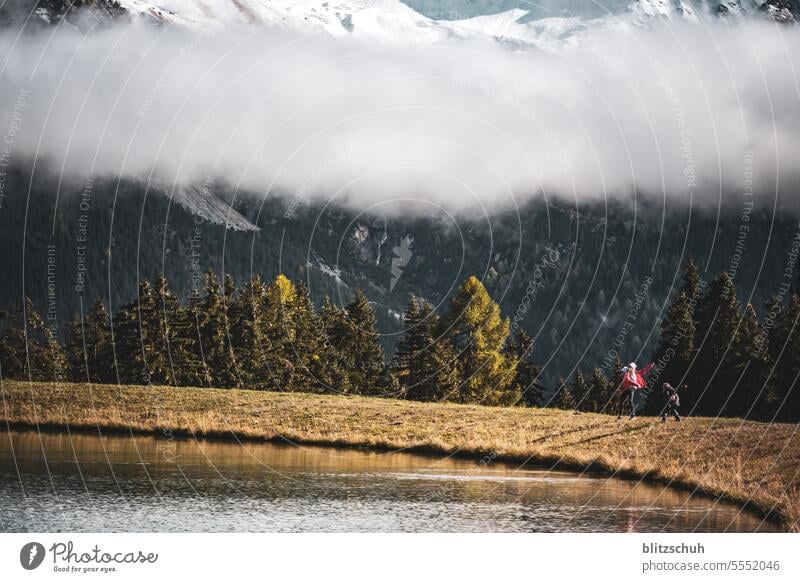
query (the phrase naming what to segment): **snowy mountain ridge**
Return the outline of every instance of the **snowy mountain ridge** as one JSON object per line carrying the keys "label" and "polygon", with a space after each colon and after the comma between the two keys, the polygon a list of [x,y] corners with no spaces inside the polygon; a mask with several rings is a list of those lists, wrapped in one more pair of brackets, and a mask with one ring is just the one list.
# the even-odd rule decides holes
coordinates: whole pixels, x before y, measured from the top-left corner
{"label": "snowy mountain ridge", "polygon": [[655,18],[695,21],[699,18],[768,18],[783,22],[794,22],[794,14],[798,12],[796,0],[610,0],[600,3],[590,0],[546,0],[534,3],[523,0],[488,0],[481,2],[466,0],[272,0],[79,0],[69,3],[59,0],[40,0],[35,6],[35,15],[49,24],[60,20],[74,7],[91,9],[97,19],[106,13],[115,19],[123,11],[134,23],[153,24],[164,23],[183,28],[213,32],[232,28],[278,26],[308,34],[323,33],[336,37],[351,37],[380,43],[425,45],[450,39],[490,39],[522,46],[548,48],[554,39],[565,40],[597,27],[644,26]]}
{"label": "snowy mountain ridge", "polygon": [[350,36],[378,42],[425,44],[453,38],[490,38],[515,41],[536,46],[543,31],[567,34],[589,27],[622,24],[646,25],[653,18],[679,19],[693,21],[699,17],[738,16],[748,17],[764,15],[783,21],[793,20],[792,0],[612,0],[600,3],[589,0],[563,0],[538,3],[516,0],[469,2],[462,0],[436,2],[388,0],[119,0],[120,5],[132,15],[167,22],[178,25],[212,30],[236,26],[280,25],[313,33],[322,31],[333,36]]}

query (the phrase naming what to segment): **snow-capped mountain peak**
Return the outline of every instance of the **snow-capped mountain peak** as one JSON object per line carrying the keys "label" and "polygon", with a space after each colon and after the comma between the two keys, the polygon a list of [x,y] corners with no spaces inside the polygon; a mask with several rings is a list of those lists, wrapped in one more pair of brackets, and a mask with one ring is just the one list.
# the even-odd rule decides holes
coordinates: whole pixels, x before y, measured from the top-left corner
{"label": "snow-capped mountain peak", "polygon": [[763,17],[782,22],[792,22],[798,7],[795,0],[610,0],[601,4],[590,0],[545,0],[534,4],[521,0],[487,0],[479,3],[469,0],[302,0],[74,0],[41,0],[32,7],[39,20],[50,23],[57,22],[74,9],[91,9],[97,14],[107,13],[113,18],[123,11],[136,23],[170,25],[209,32],[234,28],[276,26],[309,34],[318,33],[390,44],[426,45],[451,38],[487,39],[534,47],[547,47],[548,39],[569,37],[590,28],[623,24],[645,26],[654,19],[676,19],[695,22],[698,18],[739,17]]}

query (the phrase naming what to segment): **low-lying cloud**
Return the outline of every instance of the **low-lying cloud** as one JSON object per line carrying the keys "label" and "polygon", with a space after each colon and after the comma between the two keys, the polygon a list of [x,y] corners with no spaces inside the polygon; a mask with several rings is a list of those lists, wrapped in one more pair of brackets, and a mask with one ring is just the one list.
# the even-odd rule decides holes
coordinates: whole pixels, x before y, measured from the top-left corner
{"label": "low-lying cloud", "polygon": [[126,23],[86,34],[62,26],[20,36],[10,31],[0,34],[0,54],[5,55],[0,83],[0,132],[13,127],[9,156],[41,159],[69,176],[123,175],[170,184],[202,181],[211,174],[247,191],[339,200],[364,208],[392,199],[421,199],[453,210],[502,208],[544,194],[578,200],[645,196],[714,204],[752,189],[757,196],[772,200],[777,189],[787,192],[798,182],[800,142],[800,94],[796,70],[800,39],[798,28],[753,21],[744,27],[728,23],[664,23],[649,30],[617,28],[588,34],[556,51],[522,51],[493,42],[454,41],[427,46],[390,46],[268,29],[233,31],[211,35]]}

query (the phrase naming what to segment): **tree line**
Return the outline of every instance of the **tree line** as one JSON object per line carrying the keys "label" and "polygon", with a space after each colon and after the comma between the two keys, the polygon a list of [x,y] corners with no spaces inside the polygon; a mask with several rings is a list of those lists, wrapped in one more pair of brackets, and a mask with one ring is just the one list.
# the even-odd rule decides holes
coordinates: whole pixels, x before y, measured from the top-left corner
{"label": "tree line", "polygon": [[[689,414],[704,416],[738,417],[769,421],[800,422],[800,390],[796,387],[800,372],[800,298],[796,288],[774,296],[765,305],[766,316],[760,322],[752,304],[739,303],[731,276],[726,272],[719,273],[707,283],[702,280],[696,263],[691,259],[686,264],[680,285],[660,324],[660,342],[650,359],[656,365],[649,377],[648,410],[657,415],[663,403],[660,393],[660,385],[666,381],[679,388],[682,410]],[[596,367],[587,376],[579,369],[571,383],[561,380],[553,398],[554,405],[561,408],[601,412],[609,411],[615,391],[620,384],[622,363],[618,358],[608,377],[602,368]]]}
{"label": "tree line", "polygon": [[365,294],[357,289],[348,303],[340,307],[327,298],[317,310],[305,285],[280,275],[268,284],[256,275],[238,288],[230,276],[220,279],[209,270],[202,290],[185,305],[170,289],[167,278],[141,282],[136,299],[121,307],[111,318],[102,300],[96,300],[87,313],[71,321],[62,345],[27,298],[20,313],[0,315],[4,329],[0,341],[0,371],[5,378],[55,381],[213,387],[284,391],[327,392],[498,405],[541,404],[543,390],[536,381],[540,369],[532,363],[533,342],[526,332],[510,333],[510,324],[477,277],[469,277],[452,297],[446,315],[440,316],[427,301],[413,297],[403,315],[406,330],[393,356],[387,361],[379,340],[375,312]]}
{"label": "tree line", "polygon": [[[365,294],[357,289],[349,302],[341,306],[326,298],[317,310],[305,285],[280,275],[268,284],[256,275],[238,288],[230,275],[221,280],[209,270],[204,287],[185,306],[171,290],[165,277],[140,283],[137,298],[120,308],[111,319],[103,301],[97,300],[86,314],[72,321],[62,345],[28,300],[17,314],[1,313],[0,362],[2,377],[48,381],[196,386],[284,391],[327,392],[494,405],[549,406],[595,412],[608,412],[622,375],[620,358],[607,370],[596,366],[588,375],[579,369],[570,382],[562,379],[548,397],[539,382],[540,368],[533,362],[533,340],[523,329],[512,334],[510,321],[477,278],[464,280],[441,315],[425,300],[413,297],[402,316],[405,330],[392,357],[387,358],[380,344],[375,312]],[[662,319],[659,344],[651,358],[655,364],[648,403],[651,414],[660,410],[659,387],[663,381],[680,387],[683,413],[707,416],[733,416],[763,420],[800,421],[800,392],[794,388],[800,375],[800,298],[795,291],[775,296],[766,304],[766,315],[760,323],[751,304],[740,305],[730,274],[722,272],[707,283],[702,281],[696,263],[688,261],[680,285]]]}

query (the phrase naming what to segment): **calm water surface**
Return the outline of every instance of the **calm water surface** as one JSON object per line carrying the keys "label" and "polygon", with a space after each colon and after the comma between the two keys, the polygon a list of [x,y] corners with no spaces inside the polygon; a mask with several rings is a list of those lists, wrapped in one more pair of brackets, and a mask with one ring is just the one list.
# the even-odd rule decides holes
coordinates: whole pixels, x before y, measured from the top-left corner
{"label": "calm water surface", "polygon": [[469,460],[400,453],[386,453],[257,443],[213,442],[142,437],[39,434],[32,432],[1,432],[0,437],[0,531],[307,531],[408,532],[693,531],[777,531],[774,525],[736,507],[654,485],[623,480],[520,467],[491,462],[484,466]]}

